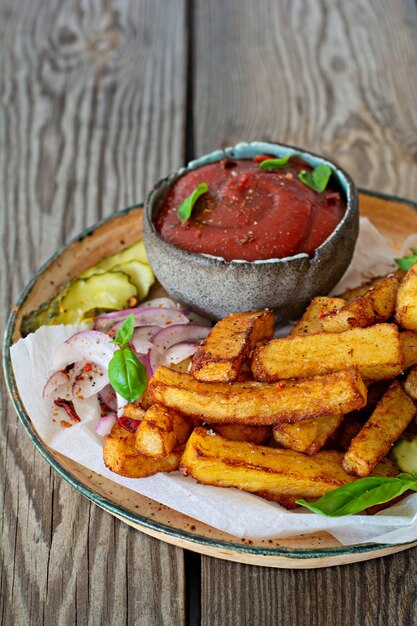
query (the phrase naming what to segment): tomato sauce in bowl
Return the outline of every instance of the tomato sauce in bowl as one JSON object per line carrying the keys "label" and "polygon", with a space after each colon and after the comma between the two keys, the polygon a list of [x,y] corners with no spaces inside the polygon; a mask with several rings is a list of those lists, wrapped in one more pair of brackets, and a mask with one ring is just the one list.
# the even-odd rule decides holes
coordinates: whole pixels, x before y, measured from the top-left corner
{"label": "tomato sauce in bowl", "polygon": [[[253,159],[228,159],[202,166],[179,177],[160,200],[154,220],[156,230],[162,239],[188,252],[207,254],[222,258],[226,261],[239,260],[249,261],[286,258],[301,253],[311,255],[331,234],[342,219],[346,210],[345,198],[331,180],[324,191],[316,192],[298,178],[302,169],[311,172],[313,168],[295,156],[284,167],[277,169],[264,169],[259,166],[263,160],[274,157],[258,156]],[[202,182],[208,184],[208,191],[197,200],[190,218],[184,222],[180,220],[177,213],[180,205]]]}

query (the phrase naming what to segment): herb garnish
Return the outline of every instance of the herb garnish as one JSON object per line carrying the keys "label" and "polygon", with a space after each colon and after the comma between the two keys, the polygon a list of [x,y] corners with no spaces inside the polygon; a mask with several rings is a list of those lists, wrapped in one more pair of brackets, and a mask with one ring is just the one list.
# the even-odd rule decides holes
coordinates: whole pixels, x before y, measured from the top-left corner
{"label": "herb garnish", "polygon": [[289,154],[283,157],[271,159],[266,159],[260,162],[259,164],[259,168],[268,170],[273,169],[280,169],[286,166],[293,155]]}
{"label": "herb garnish", "polygon": [[401,495],[408,490],[417,491],[417,472],[410,473],[402,473],[395,477],[381,477],[371,476],[357,480],[327,493],[321,498],[313,503],[309,503],[304,500],[296,500],[297,504],[304,506],[315,513],[327,516],[335,517],[357,513],[375,505],[385,503]]}
{"label": "herb garnish", "polygon": [[394,259],[401,270],[408,271],[411,267],[413,265],[417,262],[417,249],[415,248],[410,248],[412,255]]}
{"label": "herb garnish", "polygon": [[299,174],[298,178],[302,182],[307,186],[318,193],[323,192],[326,188],[332,173],[332,169],[328,165],[320,164],[311,172],[307,172],[306,170],[302,170]]}
{"label": "herb garnish", "polygon": [[109,364],[108,372],[111,385],[117,393],[129,402],[134,402],[143,395],[146,387],[146,370],[143,364],[140,363],[133,351],[127,345],[133,336],[135,319],[133,314],[130,314],[123,323],[112,342],[118,345],[121,348],[115,352]]}
{"label": "herb garnish", "polygon": [[183,222],[188,220],[191,216],[191,214],[196,203],[200,196],[208,192],[208,187],[207,183],[200,183],[198,186],[180,205],[177,212],[178,218]]}

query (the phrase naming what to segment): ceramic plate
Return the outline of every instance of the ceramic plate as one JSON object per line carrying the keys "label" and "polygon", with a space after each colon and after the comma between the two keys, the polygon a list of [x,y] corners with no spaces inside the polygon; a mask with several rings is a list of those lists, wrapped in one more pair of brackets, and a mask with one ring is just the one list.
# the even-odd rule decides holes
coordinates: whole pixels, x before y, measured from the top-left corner
{"label": "ceramic plate", "polygon": [[[343,546],[328,533],[323,532],[276,540],[256,540],[240,539],[201,523],[114,483],[49,449],[38,436],[19,396],[11,366],[9,348],[20,337],[19,330],[21,317],[50,298],[72,278],[102,259],[133,243],[141,236],[141,205],[126,208],[85,231],[69,244],[61,249],[38,270],[23,291],[8,321],[4,343],[4,368],[9,393],[24,428],[40,453],[56,471],[76,489],[92,501],[124,522],[145,533],[174,545],[214,557],[256,565],[284,568],[318,568],[366,560],[398,552],[417,545],[417,542],[399,545],[375,544]],[[398,249],[406,236],[417,231],[417,205],[403,199],[362,191],[360,195],[361,215],[367,216],[386,237],[394,250]]]}

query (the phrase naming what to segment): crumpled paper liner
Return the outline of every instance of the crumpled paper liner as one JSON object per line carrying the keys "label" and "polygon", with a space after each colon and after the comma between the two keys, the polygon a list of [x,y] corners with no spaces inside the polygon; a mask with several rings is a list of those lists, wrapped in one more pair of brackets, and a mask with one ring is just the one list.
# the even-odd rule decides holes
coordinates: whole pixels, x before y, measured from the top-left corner
{"label": "crumpled paper liner", "polygon": [[[417,540],[417,494],[410,495],[401,502],[373,516],[359,515],[336,518],[326,518],[300,508],[295,511],[287,511],[278,505],[242,491],[201,485],[191,478],[178,473],[160,474],[145,479],[128,479],[110,472],[104,465],[102,458],[102,439],[94,432],[98,419],[97,404],[93,402],[76,407],[82,421],[64,429],[59,422],[66,417],[64,412],[58,417],[51,401],[42,399],[42,391],[50,372],[51,356],[66,339],[86,325],[67,326],[42,327],[35,333],[17,342],[11,349],[11,356],[17,387],[28,414],[40,437],[47,446],[113,481],[189,516],[235,536],[255,539],[276,538],[321,531],[329,532],[344,545],[373,542],[398,544]],[[392,252],[383,238],[366,218],[361,218],[360,233],[351,265],[333,293],[339,293],[345,289],[356,286],[366,278],[381,275],[395,269]]]}

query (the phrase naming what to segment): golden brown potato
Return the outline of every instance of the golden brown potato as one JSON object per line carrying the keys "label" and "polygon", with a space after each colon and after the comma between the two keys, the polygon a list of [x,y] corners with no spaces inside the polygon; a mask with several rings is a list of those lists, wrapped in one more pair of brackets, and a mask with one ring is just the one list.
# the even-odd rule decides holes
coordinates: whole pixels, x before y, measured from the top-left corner
{"label": "golden brown potato", "polygon": [[405,392],[400,381],[396,380],[390,386],[368,421],[352,441],[348,450],[343,458],[342,465],[348,473],[361,477],[369,476],[372,470],[387,453],[393,444],[407,427],[416,414],[417,409],[414,403]]}
{"label": "golden brown potato", "polygon": [[210,434],[205,428],[196,428],[187,443],[180,465],[180,471],[195,478],[198,482],[225,487],[233,487],[262,495],[275,500],[281,496],[320,497],[327,492],[353,480],[343,469],[340,464],[342,454],[334,451],[320,452],[310,457],[294,451],[264,447],[245,442],[228,441],[215,434]]}
{"label": "golden brown potato", "polygon": [[328,415],[311,419],[306,419],[293,423],[287,423],[283,422],[275,425],[273,429],[273,434],[275,441],[283,447],[310,455],[316,454],[323,446],[332,433],[335,431],[342,421],[344,416],[340,414],[338,415]]}
{"label": "golden brown potato", "polygon": [[365,283],[359,286],[352,289],[347,290],[338,297],[340,297],[346,300],[347,304],[353,300],[358,296],[362,296],[379,283],[387,278],[394,276],[400,281],[405,274],[403,270],[398,269],[398,270],[385,276],[376,277]]}
{"label": "golden brown potato", "polygon": [[405,329],[417,331],[417,263],[415,263],[407,272],[400,284],[397,295],[396,310],[395,318],[398,324]]}
{"label": "golden brown potato", "polygon": [[280,382],[276,384],[267,384],[255,382],[237,383],[206,383],[197,381],[190,375],[177,373],[161,365],[156,371],[149,384],[149,392],[154,401],[188,416],[200,419],[208,423],[239,423],[255,425],[266,425],[284,421],[291,421],[335,413],[345,413],[360,408],[366,404],[367,390],[358,372],[353,369],[304,380]]}
{"label": "golden brown potato", "polygon": [[404,386],[406,392],[413,400],[417,400],[417,368],[413,366],[408,373],[405,381]]}
{"label": "golden brown potato", "polygon": [[252,362],[252,369],[255,379],[268,382],[291,378],[303,378],[343,370],[352,367],[357,367],[363,377],[369,380],[377,380],[393,378],[401,373],[403,368],[403,356],[400,345],[398,328],[393,324],[380,324],[366,328],[357,328],[339,333],[325,333],[276,339],[255,349]]}
{"label": "golden brown potato", "polygon": [[208,429],[214,429],[216,433],[226,439],[234,441],[245,441],[259,445],[266,444],[270,439],[272,435],[272,430],[270,426],[256,426],[241,424],[216,424],[212,426],[208,425]]}
{"label": "golden brown potato", "polygon": [[371,304],[376,317],[376,322],[379,323],[383,322],[391,318],[395,312],[397,294],[400,282],[400,277],[393,274],[381,279],[364,294],[364,298]]}
{"label": "golden brown potato", "polygon": [[136,432],[136,450],[142,454],[156,458],[163,458],[179,445],[185,444],[193,428],[192,424],[179,414],[160,405],[154,404],[146,412]]}
{"label": "golden brown potato", "polygon": [[376,322],[376,316],[373,310],[372,305],[364,296],[359,296],[339,310],[328,314],[324,316],[321,321],[322,330],[325,332],[336,333],[345,331],[357,327],[366,327],[370,326]]}
{"label": "golden brown potato", "polygon": [[400,343],[404,358],[404,365],[403,367],[404,371],[417,364],[417,331],[405,330],[400,333]]}
{"label": "golden brown potato", "polygon": [[134,404],[130,403],[129,403],[127,404],[126,404],[123,410],[123,414],[124,416],[134,420],[141,421],[145,413],[145,411],[140,407]]}
{"label": "golden brown potato", "polygon": [[192,360],[192,373],[195,378],[201,381],[224,382],[231,382],[237,379],[244,364],[257,342],[273,338],[275,318],[271,311],[264,310],[262,311],[254,311],[232,314],[216,323],[208,336],[197,350]]}
{"label": "golden brown potato", "polygon": [[113,472],[125,477],[134,478],[142,478],[150,476],[160,472],[169,472],[177,470],[184,446],[170,452],[167,456],[162,459],[155,459],[138,453],[135,446],[136,433],[127,431],[116,423],[111,432],[111,434],[106,436],[104,441],[103,456],[105,465]]}
{"label": "golden brown potato", "polygon": [[290,336],[297,336],[307,334],[319,333],[323,331],[321,321],[326,314],[337,311],[343,307],[346,303],[346,301],[340,298],[322,297],[315,297],[302,316],[291,330]]}

